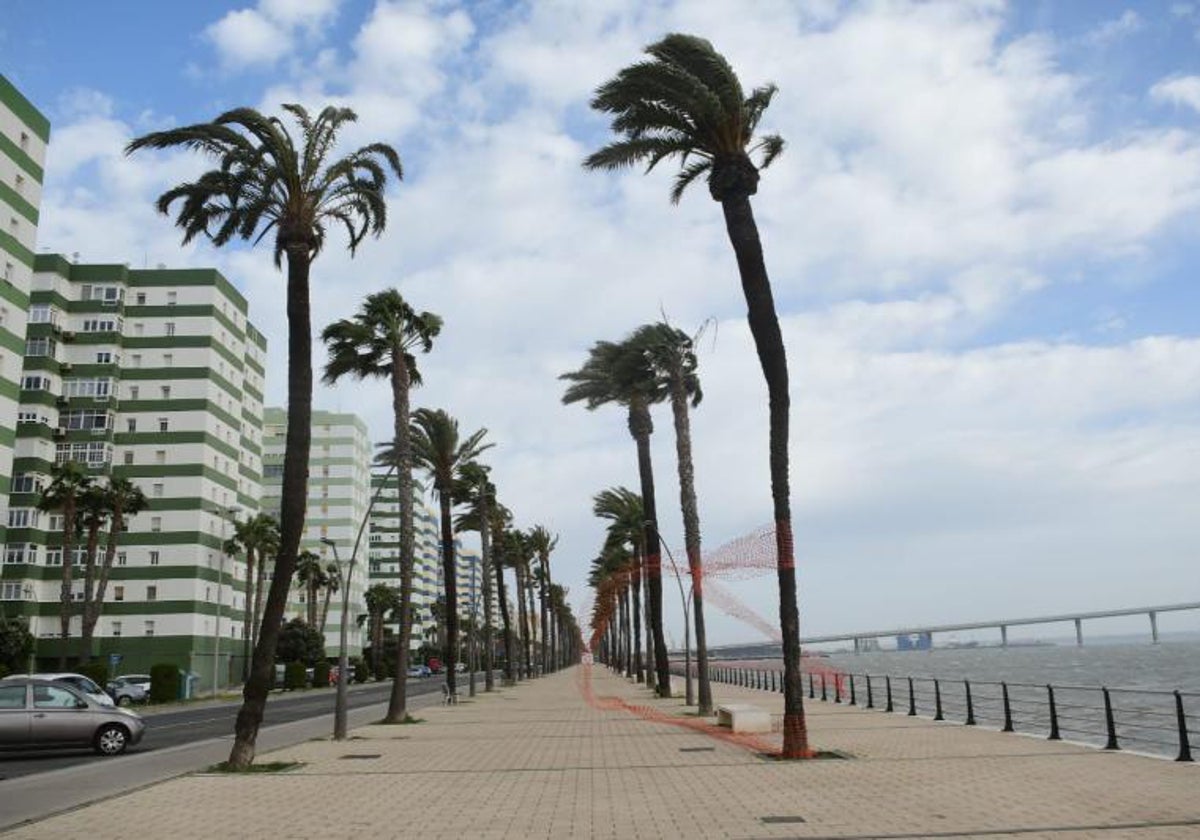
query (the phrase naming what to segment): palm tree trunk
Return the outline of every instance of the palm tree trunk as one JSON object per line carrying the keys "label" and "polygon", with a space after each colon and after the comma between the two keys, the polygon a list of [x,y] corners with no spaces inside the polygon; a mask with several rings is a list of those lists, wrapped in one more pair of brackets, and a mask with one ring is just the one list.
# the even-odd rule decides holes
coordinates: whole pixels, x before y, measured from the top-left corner
{"label": "palm tree trunk", "polygon": [[280,545],[275,562],[275,571],[267,600],[260,637],[254,651],[250,676],[243,691],[244,700],[235,725],[235,739],[228,762],[231,768],[245,768],[253,762],[257,734],[261,723],[268,693],[274,679],[274,656],[296,564],[306,511],[309,452],[311,441],[312,381],[312,337],[309,292],[310,254],[306,242],[287,247],[288,389],[288,420],[281,493]]}
{"label": "palm tree trunk", "polygon": [[703,603],[703,581],[700,528],[694,476],[694,464],[692,454],[688,400],[682,378],[672,377],[671,400],[675,430],[681,506],[684,527],[685,545],[691,579],[699,691],[698,698],[698,715],[705,716],[712,715],[712,697],[709,675]]}
{"label": "palm tree trunk", "polygon": [[243,684],[248,679],[250,667],[249,663],[254,623],[254,598],[253,587],[255,560],[254,550],[246,545],[246,561],[247,567],[244,612],[245,617],[244,622],[242,647],[243,669]]}
{"label": "palm tree trunk", "polygon": [[627,584],[622,590],[621,596],[622,614],[622,626],[624,638],[623,651],[624,669],[626,678],[632,678],[633,671],[631,615],[632,610],[631,603],[632,596],[631,587]]}
{"label": "palm tree trunk", "polygon": [[494,691],[494,643],[493,620],[493,596],[490,571],[491,567],[491,555],[489,513],[486,481],[485,480],[481,498],[480,517],[481,562],[481,578],[484,612],[484,652],[485,692]]}
{"label": "palm tree trunk", "polygon": [[319,628],[319,632],[323,635],[325,631],[333,588],[331,585],[327,584],[325,587],[322,609],[320,615]]}
{"label": "palm tree trunk", "polygon": [[263,602],[263,596],[266,574],[266,555],[259,549],[257,557],[257,578],[255,584],[253,619],[251,628],[252,634],[252,649],[256,647],[258,642],[261,626]]}
{"label": "palm tree trunk", "polygon": [[119,540],[119,535],[124,523],[122,506],[118,504],[111,509],[111,524],[106,544],[104,556],[99,571],[93,605],[94,612],[91,618],[91,625],[87,630],[90,639],[102,610],[105,599],[110,573],[116,556]]}
{"label": "palm tree trunk", "polygon": [[93,602],[96,571],[96,559],[99,543],[99,522],[93,522],[88,527],[86,547],[81,628],[80,661],[85,663],[91,661],[92,649],[93,629],[99,617],[99,609]]}
{"label": "palm tree trunk", "polygon": [[525,596],[528,601],[527,617],[529,624],[529,644],[527,652],[527,657],[530,674],[534,674],[533,666],[537,661],[533,651],[537,643],[539,631],[537,624],[537,613],[535,608],[534,591],[534,582],[531,568],[526,566],[524,575],[525,583]]}
{"label": "palm tree trunk", "polygon": [[529,632],[527,620],[522,570],[522,566],[519,562],[514,565],[515,585],[515,591],[517,603],[520,631],[524,678],[528,679],[531,675],[530,670]]}
{"label": "palm tree trunk", "polygon": [[72,609],[73,559],[73,539],[75,528],[75,507],[73,499],[67,499],[63,506],[63,563],[60,593],[60,640],[59,671],[66,671],[69,627]]}
{"label": "palm tree trunk", "polygon": [[446,606],[445,612],[447,636],[445,651],[447,689],[451,695],[456,694],[456,664],[459,659],[459,621],[457,597],[457,573],[451,514],[451,488],[447,486],[438,488],[439,503],[441,522],[442,557]]}
{"label": "palm tree trunk", "polygon": [[641,612],[641,562],[639,554],[635,554],[632,563],[632,573],[633,633],[634,663],[634,675],[637,683],[643,683],[645,679],[642,655]]}
{"label": "palm tree trunk", "polygon": [[650,608],[650,628],[653,636],[655,680],[659,696],[671,697],[669,664],[663,626],[662,591],[660,541],[657,525],[654,479],[649,441],[653,426],[648,407],[640,401],[636,401],[629,406],[629,429],[637,444],[638,465],[644,517],[645,567],[648,585],[648,596]]}
{"label": "palm tree trunk", "polygon": [[748,195],[725,196],[722,205],[728,234],[736,256],[744,294],[748,307],[748,320],[768,389],[770,474],[776,532],[777,565],[784,664],[784,735],[782,758],[802,758],[810,755],[802,695],[801,656],[793,536],[791,523],[788,449],[790,400],[786,352],[763,256],[761,244]]}
{"label": "palm tree trunk", "polygon": [[505,658],[505,675],[507,680],[512,681],[516,679],[516,656],[514,635],[512,630],[503,571],[503,565],[497,561],[493,561],[496,579],[496,594],[504,630]]}
{"label": "palm tree trunk", "polygon": [[541,622],[541,668],[543,674],[550,670],[549,650],[549,621],[548,604],[549,560],[547,556],[540,557],[541,578],[538,582],[538,594]]}
{"label": "palm tree trunk", "polygon": [[404,349],[398,338],[392,348],[392,367],[391,380],[393,404],[395,449],[398,461],[397,470],[400,512],[400,556],[401,578],[399,615],[400,624],[397,636],[396,665],[388,711],[384,721],[388,723],[403,723],[407,717],[407,676],[412,625],[412,599],[414,559],[414,513],[412,483],[412,451],[410,433],[410,374]]}
{"label": "palm tree trunk", "polygon": [[[656,680],[656,670],[654,666],[654,655],[653,640],[651,631],[650,612],[649,581],[648,575],[642,574],[645,582],[643,605],[643,625],[645,632],[645,683],[651,690],[655,690]],[[643,560],[643,572],[645,569],[645,565]],[[643,549],[642,555],[644,559],[645,554]]]}

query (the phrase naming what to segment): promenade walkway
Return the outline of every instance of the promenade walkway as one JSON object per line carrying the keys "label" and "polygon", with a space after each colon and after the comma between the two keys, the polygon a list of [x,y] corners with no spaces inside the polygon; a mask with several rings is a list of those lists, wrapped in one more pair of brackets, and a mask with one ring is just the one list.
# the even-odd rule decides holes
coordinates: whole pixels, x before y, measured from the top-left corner
{"label": "promenade walkway", "polygon": [[[301,761],[302,767],[281,774],[191,775],[16,829],[9,837],[125,840],[133,833],[174,839],[219,837],[612,838],[829,838],[966,837],[1183,839],[1200,838],[1200,767],[832,704],[808,704],[813,744],[847,757],[783,763],[759,755],[779,737],[730,738],[689,714],[680,700],[652,699],[648,691],[597,667],[574,669],[449,706],[421,709],[421,725],[360,727],[348,742],[312,741],[260,757],[260,761]],[[782,706],[781,696],[714,685],[718,700]]]}

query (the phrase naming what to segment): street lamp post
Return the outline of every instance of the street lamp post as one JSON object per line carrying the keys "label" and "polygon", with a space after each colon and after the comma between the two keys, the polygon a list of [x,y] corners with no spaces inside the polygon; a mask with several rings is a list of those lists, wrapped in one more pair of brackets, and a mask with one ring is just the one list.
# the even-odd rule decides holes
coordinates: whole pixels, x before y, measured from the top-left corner
{"label": "street lamp post", "polygon": [[690,581],[686,597],[682,585],[682,577],[668,546],[664,542],[662,547],[666,550],[679,587],[684,616],[685,626],[685,706],[695,705],[694,701],[693,684],[691,672],[690,625],[690,609],[694,586]]}
{"label": "street lamp post", "polygon": [[475,677],[476,661],[476,632],[477,620],[476,583],[476,563],[472,562],[471,567],[471,593],[470,597],[471,613],[471,623],[469,627],[468,648],[469,690],[469,696],[473,698],[476,694],[476,681]]}

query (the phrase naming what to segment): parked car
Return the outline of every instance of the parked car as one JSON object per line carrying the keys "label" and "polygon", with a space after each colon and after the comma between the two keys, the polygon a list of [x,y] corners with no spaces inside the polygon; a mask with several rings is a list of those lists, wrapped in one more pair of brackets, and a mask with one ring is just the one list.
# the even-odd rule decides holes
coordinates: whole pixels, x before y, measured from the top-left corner
{"label": "parked car", "polygon": [[144,684],[135,677],[123,676],[109,681],[106,687],[108,693],[119,706],[126,706],[136,703],[142,703],[147,701],[149,696],[148,683]]}
{"label": "parked car", "polygon": [[136,684],[149,694],[151,685],[151,676],[147,674],[128,674],[113,678],[116,680],[122,680],[128,683]]}
{"label": "parked car", "polygon": [[118,755],[141,740],[145,731],[144,720],[133,711],[102,703],[66,682],[29,677],[8,677],[0,681],[0,749],[60,748],[89,746],[104,757]]}
{"label": "parked car", "polygon": [[112,707],[116,705],[115,700],[103,689],[91,679],[81,674],[66,672],[54,673],[17,674],[10,675],[10,678],[22,678],[48,680],[66,684],[85,694],[92,700],[101,705]]}
{"label": "parked car", "polygon": [[428,667],[423,665],[415,665],[408,668],[407,673],[407,677],[423,678],[431,675],[431,673]]}

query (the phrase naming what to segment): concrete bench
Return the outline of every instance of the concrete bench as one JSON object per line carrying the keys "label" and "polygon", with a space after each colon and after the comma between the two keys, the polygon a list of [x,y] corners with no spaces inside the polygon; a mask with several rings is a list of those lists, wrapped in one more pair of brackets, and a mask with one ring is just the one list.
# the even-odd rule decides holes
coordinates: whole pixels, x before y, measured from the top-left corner
{"label": "concrete bench", "polygon": [[718,726],[729,726],[733,732],[758,733],[769,733],[771,729],[771,716],[769,712],[757,706],[746,704],[726,704],[718,706],[717,712]]}

